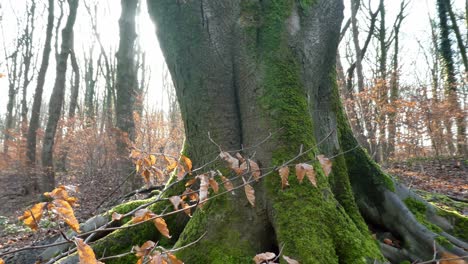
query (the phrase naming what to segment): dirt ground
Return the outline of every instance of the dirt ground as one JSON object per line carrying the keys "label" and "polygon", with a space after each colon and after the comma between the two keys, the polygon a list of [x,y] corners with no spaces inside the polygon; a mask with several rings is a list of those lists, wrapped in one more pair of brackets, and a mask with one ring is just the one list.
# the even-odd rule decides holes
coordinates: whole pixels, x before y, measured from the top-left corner
{"label": "dirt ground", "polygon": [[[468,200],[468,160],[461,158],[445,158],[443,159],[422,159],[403,162],[397,162],[384,167],[388,172],[411,188],[429,192],[447,195],[455,200],[465,202],[462,207],[454,208],[461,213],[468,215],[466,204]],[[17,219],[26,208],[39,201],[39,194],[28,194],[28,186],[24,186],[25,177],[12,172],[0,172],[0,253],[5,251],[30,245],[41,238],[57,233],[57,227],[53,223],[37,232],[29,232]],[[58,183],[77,186],[80,192],[76,193],[80,206],[75,209],[75,214],[81,223],[91,216],[104,211],[111,202],[121,196],[122,192],[118,191],[114,192],[118,181],[106,176],[104,172],[92,176],[76,175],[72,172],[58,175]]]}

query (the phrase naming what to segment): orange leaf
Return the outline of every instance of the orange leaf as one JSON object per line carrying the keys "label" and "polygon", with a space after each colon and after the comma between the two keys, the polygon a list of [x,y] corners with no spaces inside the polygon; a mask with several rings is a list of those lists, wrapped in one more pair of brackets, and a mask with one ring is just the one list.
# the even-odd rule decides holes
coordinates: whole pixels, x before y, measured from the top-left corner
{"label": "orange leaf", "polygon": [[305,163],[301,163],[296,165],[296,176],[300,183],[302,183],[304,177],[306,174],[308,178],[311,183],[316,187],[317,187],[315,172],[313,166]]}
{"label": "orange leaf", "polygon": [[38,226],[37,225],[40,220],[42,217],[45,207],[47,203],[43,202],[44,203],[40,203],[36,204],[30,209],[24,212],[23,215],[18,218],[19,221],[22,221],[33,230],[37,230]]}
{"label": "orange leaf", "polygon": [[[0,73],[0,78],[4,78],[6,75],[2,73]],[[0,261],[0,263],[1,263],[1,262]]]}
{"label": "orange leaf", "polygon": [[49,209],[53,211],[55,213],[63,220],[75,231],[79,233],[80,232],[79,225],[79,224],[75,216],[74,217],[74,212],[72,208],[69,203],[63,200],[57,199],[50,204],[49,205]]}
{"label": "orange leaf", "polygon": [[216,194],[217,192],[218,194],[219,186],[215,179],[211,178],[209,178],[209,184]]}
{"label": "orange leaf", "polygon": [[178,258],[174,255],[168,252],[167,255],[171,263],[172,264],[184,264],[181,260],[177,259]]}
{"label": "orange leaf", "polygon": [[[0,264],[5,264],[4,260],[0,258]],[[1,78],[1,77],[0,76],[0,78]]]}
{"label": "orange leaf", "polygon": [[183,155],[181,155],[181,158],[185,164],[187,168],[187,172],[188,171],[190,172],[192,169],[192,161],[187,157]]}
{"label": "orange leaf", "polygon": [[91,247],[85,243],[82,239],[78,238],[75,238],[75,244],[76,244],[80,262],[80,264],[104,264],[96,259],[95,255]]}
{"label": "orange leaf", "polygon": [[244,182],[245,185],[244,186],[245,193],[249,202],[252,206],[253,207],[255,207],[255,193],[254,188],[247,183],[244,178],[242,178]]}
{"label": "orange leaf", "polygon": [[156,216],[156,215],[149,210],[147,209],[141,209],[137,211],[136,211],[133,218],[132,219],[132,223],[137,223],[142,222]]}
{"label": "orange leaf", "polygon": [[174,208],[174,210],[178,210],[179,206],[182,201],[182,199],[178,196],[173,196],[169,198],[169,201],[173,204]]}
{"label": "orange leaf", "polygon": [[192,185],[196,182],[197,178],[193,178],[189,180],[188,180],[185,185],[187,187],[191,186]]}
{"label": "orange leaf", "polygon": [[77,187],[60,185],[51,192],[48,192],[44,193],[44,196],[49,197],[53,199],[60,199],[66,201],[72,206],[74,205],[77,199],[74,197],[70,197],[67,191],[67,189],[69,190],[73,190]]}
{"label": "orange leaf", "polygon": [[327,158],[323,155],[318,155],[317,157],[319,161],[326,176],[327,176],[331,173],[332,167],[332,162]]}
{"label": "orange leaf", "polygon": [[155,219],[154,218],[153,222],[158,230],[161,234],[168,238],[171,238],[170,234],[169,236],[169,231],[167,227],[167,225],[164,219],[159,217]]}
{"label": "orange leaf", "polygon": [[224,176],[220,175],[222,176],[220,176],[223,182],[223,184],[224,188],[228,191],[232,191],[234,188],[234,187],[232,183],[229,179]]}
{"label": "orange leaf", "polygon": [[178,164],[177,160],[173,159],[175,158],[164,156],[165,160],[166,161],[168,165],[167,164],[166,170],[170,172],[171,171],[172,171],[176,168]]}
{"label": "orange leaf", "polygon": [[157,159],[155,155],[151,154],[149,155],[150,165],[155,165],[157,161]]}
{"label": "orange leaf", "polygon": [[292,264],[300,264],[298,261],[291,258],[287,256],[283,255],[283,259],[287,262],[285,263]]}
{"label": "orange leaf", "polygon": [[115,221],[121,220],[123,217],[124,216],[116,212],[113,212],[112,215],[112,220]]}
{"label": "orange leaf", "polygon": [[283,189],[288,186],[289,186],[288,180],[289,172],[289,167],[285,166],[281,166],[278,171],[281,178],[282,188]]}
{"label": "orange leaf", "polygon": [[261,253],[256,255],[253,259],[256,264],[260,264],[263,263],[268,262],[276,257],[276,254],[271,252],[264,252],[266,253]]}

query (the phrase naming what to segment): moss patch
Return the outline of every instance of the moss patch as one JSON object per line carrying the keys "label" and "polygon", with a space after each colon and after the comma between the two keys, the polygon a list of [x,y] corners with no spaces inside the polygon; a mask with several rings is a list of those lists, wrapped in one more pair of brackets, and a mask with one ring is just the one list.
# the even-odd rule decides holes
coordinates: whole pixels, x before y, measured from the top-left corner
{"label": "moss patch", "polygon": [[460,238],[466,241],[468,241],[468,217],[461,215],[458,213],[454,211],[445,210],[440,208],[437,212],[437,214],[444,217],[450,221],[454,227],[452,231],[448,232],[458,238]]}
{"label": "moss patch", "polygon": [[427,210],[426,206],[424,203],[413,198],[408,198],[404,200],[404,202],[408,208],[413,214],[419,223],[423,224],[425,226],[430,230],[436,233],[440,233],[444,231],[439,227],[438,226],[433,224],[427,220],[426,214],[426,210]]}

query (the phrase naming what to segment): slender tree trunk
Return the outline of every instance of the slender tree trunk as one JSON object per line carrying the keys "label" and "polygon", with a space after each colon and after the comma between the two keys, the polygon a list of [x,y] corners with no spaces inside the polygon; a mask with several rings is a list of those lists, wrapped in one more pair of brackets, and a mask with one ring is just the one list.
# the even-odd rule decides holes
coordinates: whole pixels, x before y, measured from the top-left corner
{"label": "slender tree trunk", "polygon": [[62,39],[61,48],[57,63],[55,83],[49,103],[49,116],[45,132],[42,153],[42,164],[45,174],[42,179],[41,191],[47,191],[53,189],[55,185],[55,178],[53,153],[58,122],[60,118],[64,99],[66,74],[68,58],[73,45],[73,27],[75,22],[78,5],[78,0],[68,0],[69,9],[69,13],[66,24],[62,31]]}
{"label": "slender tree trunk", "polygon": [[[133,1],[121,0],[122,12],[119,22],[120,36],[119,48],[117,54],[117,70],[116,89],[117,93],[116,110],[116,125],[119,130],[119,134],[117,137],[117,143],[118,151],[122,157],[120,172],[123,178],[132,171],[132,164],[126,159],[129,148],[135,139],[135,127],[133,115],[135,104],[135,94],[138,88],[137,78],[137,74],[135,66],[135,45],[136,35],[135,18],[138,1]],[[128,187],[134,189],[138,187],[136,178],[133,176]]]}
{"label": "slender tree trunk", "polygon": [[43,88],[45,82],[45,78],[49,63],[49,58],[51,51],[51,44],[54,20],[54,0],[48,0],[48,19],[46,31],[44,50],[42,56],[42,60],[37,79],[37,85],[35,91],[33,103],[29,125],[27,139],[27,154],[28,162],[34,167],[36,160],[36,142],[37,136],[36,134],[39,127],[39,120],[41,108]]}
{"label": "slender tree trunk", "polygon": [[71,63],[73,71],[73,83],[71,86],[70,102],[68,116],[71,120],[75,117],[78,100],[79,89],[80,85],[80,73],[78,63],[75,54],[74,50],[72,49],[70,53]]}

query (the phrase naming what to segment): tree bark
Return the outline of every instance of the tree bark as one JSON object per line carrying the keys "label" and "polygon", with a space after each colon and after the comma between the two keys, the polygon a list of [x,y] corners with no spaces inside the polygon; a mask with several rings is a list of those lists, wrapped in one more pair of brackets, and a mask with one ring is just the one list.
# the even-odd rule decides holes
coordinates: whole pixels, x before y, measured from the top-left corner
{"label": "tree bark", "polygon": [[42,96],[46,73],[48,68],[49,63],[49,59],[51,51],[51,42],[53,29],[54,19],[54,0],[48,0],[48,20],[47,24],[45,40],[44,49],[42,56],[42,60],[37,79],[37,85],[35,91],[31,113],[31,119],[30,119],[27,137],[27,151],[26,155],[29,163],[34,167],[36,160],[36,142],[37,136],[36,134],[39,127],[39,122],[40,112],[42,101]]}
{"label": "tree bark", "polygon": [[61,114],[62,107],[64,99],[66,75],[68,58],[73,45],[73,28],[76,18],[78,4],[78,0],[68,0],[69,9],[69,13],[66,24],[62,31],[62,40],[60,53],[57,58],[56,76],[53,90],[50,98],[48,114],[49,116],[45,132],[42,153],[42,165],[45,172],[42,181],[41,191],[48,191],[53,189],[55,185],[55,178],[53,153],[55,140],[55,136],[57,131],[57,127]]}

